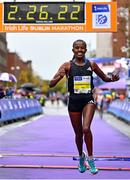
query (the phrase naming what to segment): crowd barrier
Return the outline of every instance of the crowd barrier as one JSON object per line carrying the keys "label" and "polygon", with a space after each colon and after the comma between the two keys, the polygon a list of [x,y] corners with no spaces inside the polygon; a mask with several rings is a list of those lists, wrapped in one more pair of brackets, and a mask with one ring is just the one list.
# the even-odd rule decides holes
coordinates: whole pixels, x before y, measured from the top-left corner
{"label": "crowd barrier", "polygon": [[123,101],[119,100],[115,100],[111,102],[107,111],[107,112],[111,113],[117,117],[118,118],[122,119],[127,122],[130,123],[130,102],[125,100]]}
{"label": "crowd barrier", "polygon": [[0,123],[3,122],[9,121],[12,120],[20,119],[24,118],[38,114],[41,114],[43,111],[41,106],[39,102],[35,99],[0,99]]}

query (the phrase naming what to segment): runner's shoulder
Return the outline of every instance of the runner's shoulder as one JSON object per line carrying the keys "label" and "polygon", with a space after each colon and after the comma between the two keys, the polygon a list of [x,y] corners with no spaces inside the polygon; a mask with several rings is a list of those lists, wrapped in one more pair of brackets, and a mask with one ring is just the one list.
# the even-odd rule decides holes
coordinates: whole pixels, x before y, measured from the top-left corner
{"label": "runner's shoulder", "polygon": [[70,65],[71,61],[68,61],[64,62],[62,66],[64,67],[66,71],[70,69]]}

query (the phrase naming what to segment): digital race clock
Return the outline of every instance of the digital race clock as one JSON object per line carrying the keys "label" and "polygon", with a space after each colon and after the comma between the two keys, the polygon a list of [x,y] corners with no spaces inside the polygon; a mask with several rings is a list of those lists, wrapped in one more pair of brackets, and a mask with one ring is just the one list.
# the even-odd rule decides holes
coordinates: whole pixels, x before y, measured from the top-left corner
{"label": "digital race clock", "polygon": [[34,2],[30,0],[30,2],[26,2],[23,0],[23,2],[6,2],[0,3],[0,32],[70,32],[115,32],[117,29],[117,13],[116,15],[117,4],[114,0],[111,2],[75,2],[71,0],[71,2],[60,1],[60,2],[53,1],[45,2],[47,1],[41,2]]}
{"label": "digital race clock", "polygon": [[4,5],[4,23],[34,23],[32,24],[39,23],[50,23],[48,24],[59,23],[84,23],[85,21],[85,2],[9,2],[5,2]]}

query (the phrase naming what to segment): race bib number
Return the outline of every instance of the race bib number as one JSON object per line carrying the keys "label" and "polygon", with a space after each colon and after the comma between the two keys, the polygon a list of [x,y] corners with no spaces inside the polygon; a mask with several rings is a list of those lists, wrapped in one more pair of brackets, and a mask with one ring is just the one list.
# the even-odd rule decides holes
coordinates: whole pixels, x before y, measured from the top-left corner
{"label": "race bib number", "polygon": [[91,76],[74,76],[74,93],[79,94],[86,93],[90,93],[91,91]]}

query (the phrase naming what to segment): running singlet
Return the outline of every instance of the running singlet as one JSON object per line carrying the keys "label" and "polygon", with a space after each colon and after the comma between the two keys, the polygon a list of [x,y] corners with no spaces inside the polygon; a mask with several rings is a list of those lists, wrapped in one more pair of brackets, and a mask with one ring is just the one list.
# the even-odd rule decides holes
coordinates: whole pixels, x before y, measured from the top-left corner
{"label": "running singlet", "polygon": [[92,91],[94,87],[93,82],[92,72],[89,60],[86,59],[85,62],[86,63],[82,66],[77,65],[74,61],[71,61],[70,71],[68,77],[68,90],[70,93],[70,95],[75,94],[92,94]]}

